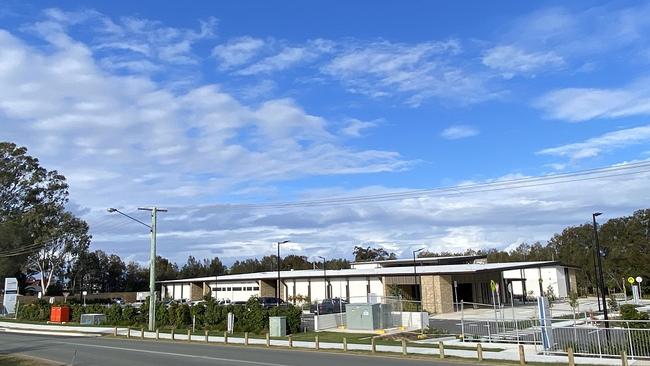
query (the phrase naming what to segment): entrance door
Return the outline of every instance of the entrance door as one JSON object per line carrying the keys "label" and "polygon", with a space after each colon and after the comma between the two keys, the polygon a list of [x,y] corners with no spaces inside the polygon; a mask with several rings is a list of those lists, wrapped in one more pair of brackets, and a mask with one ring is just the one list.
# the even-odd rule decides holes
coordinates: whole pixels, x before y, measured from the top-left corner
{"label": "entrance door", "polygon": [[473,293],[473,287],[472,283],[458,283],[457,290],[457,297],[456,302],[460,302],[461,300],[465,302],[474,302]]}

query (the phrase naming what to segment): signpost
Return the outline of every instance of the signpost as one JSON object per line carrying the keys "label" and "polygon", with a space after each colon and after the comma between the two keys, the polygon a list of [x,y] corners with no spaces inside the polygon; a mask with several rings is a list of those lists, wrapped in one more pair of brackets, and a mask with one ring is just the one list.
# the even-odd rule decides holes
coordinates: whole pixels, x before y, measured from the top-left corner
{"label": "signpost", "polygon": [[458,284],[456,280],[453,281],[454,289],[454,311],[458,311],[458,306],[459,302],[457,292],[457,288]]}
{"label": "signpost", "polygon": [[490,281],[490,286],[492,293],[492,298],[494,311],[495,321],[495,325],[499,324],[498,323],[497,307],[496,302],[496,288],[497,290],[496,282],[493,280]]}
{"label": "signpost", "polygon": [[16,305],[18,292],[18,282],[16,278],[5,278],[5,291],[3,299],[3,309],[5,314],[15,313],[16,309]]}
{"label": "signpost", "polygon": [[641,284],[643,282],[643,278],[641,276],[637,276],[636,279],[637,284],[638,282],[638,295],[639,301],[642,297],[642,293]]}

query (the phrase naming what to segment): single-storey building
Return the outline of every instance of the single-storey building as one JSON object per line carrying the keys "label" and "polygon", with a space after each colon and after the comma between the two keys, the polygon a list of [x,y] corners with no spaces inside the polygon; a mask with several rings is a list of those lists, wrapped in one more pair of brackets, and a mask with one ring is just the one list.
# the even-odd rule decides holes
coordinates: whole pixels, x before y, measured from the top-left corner
{"label": "single-storey building", "polygon": [[288,302],[317,301],[327,298],[341,298],[351,302],[372,302],[372,298],[388,297],[398,293],[416,300],[421,300],[423,309],[432,313],[454,312],[454,304],[463,301],[468,303],[492,304],[492,287],[496,288],[502,302],[509,303],[508,285],[512,288],[516,297],[530,296],[529,291],[537,295],[551,286],[557,297],[566,297],[572,291],[576,291],[575,268],[566,266],[554,261],[495,263],[486,263],[486,255],[437,257],[359,262],[352,263],[351,269],[329,270],[318,269],[281,271],[278,278],[278,272],[274,271],[161,281],[163,298],[197,300],[208,294],[214,298],[235,301],[246,301],[252,296],[275,297],[279,285],[281,298]]}

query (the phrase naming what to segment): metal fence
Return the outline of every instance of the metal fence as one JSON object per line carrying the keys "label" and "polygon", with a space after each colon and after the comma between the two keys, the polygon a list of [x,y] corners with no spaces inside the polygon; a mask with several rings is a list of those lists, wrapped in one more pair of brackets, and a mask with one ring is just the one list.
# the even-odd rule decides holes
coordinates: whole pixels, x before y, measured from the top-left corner
{"label": "metal fence", "polygon": [[543,325],[538,318],[510,320],[506,319],[487,320],[483,319],[461,319],[462,338],[463,342],[482,342],[495,343],[500,342],[524,344],[533,344],[538,352],[552,354],[566,354],[570,347],[576,355],[603,357],[619,357],[624,350],[632,358],[639,358],[650,359],[650,321],[593,320],[588,318],[564,319],[553,319]]}
{"label": "metal fence", "polygon": [[345,330],[354,330],[355,322],[348,322],[348,315],[346,312],[346,305],[370,305],[374,307],[372,313],[365,316],[372,316],[373,329],[357,329],[360,330],[389,330],[393,329],[402,330],[416,330],[428,326],[428,314],[420,312],[421,306],[419,301],[406,300],[400,297],[380,296],[371,295],[359,297],[352,297],[344,304],[337,304],[338,308],[332,313],[325,314],[321,312],[319,306],[315,306],[314,323],[314,327],[317,331],[338,329]]}

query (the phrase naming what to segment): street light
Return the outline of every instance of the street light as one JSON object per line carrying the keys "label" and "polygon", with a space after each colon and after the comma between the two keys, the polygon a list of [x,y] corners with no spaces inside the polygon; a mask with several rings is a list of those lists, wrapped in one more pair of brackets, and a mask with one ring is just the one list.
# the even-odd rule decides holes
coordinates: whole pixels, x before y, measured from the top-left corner
{"label": "street light", "polygon": [[322,256],[316,256],[319,258],[323,260],[323,268],[324,278],[325,294],[325,298],[330,298],[328,282],[327,282],[326,263],[326,258]]}
{"label": "street light", "polygon": [[151,217],[152,219],[151,226],[141,221],[114,208],[109,208],[107,212],[112,213],[116,212],[150,229],[151,236],[150,253],[150,280],[149,287],[150,285],[149,306],[149,316],[148,331],[155,331],[156,298],[155,291],[155,278],[156,244],[157,222],[157,212],[167,212],[167,210],[155,207],[150,208],[138,208],[138,210],[151,211]]}
{"label": "street light", "polygon": [[595,244],[596,253],[599,273],[600,287],[601,296],[603,312],[605,322],[605,326],[608,327],[608,313],[605,295],[605,288],[603,272],[602,263],[602,258],[599,241],[596,217],[601,215],[601,212],[597,212],[592,214],[593,225]]}
{"label": "street light", "polygon": [[276,304],[279,305],[280,303],[280,283],[281,285],[280,273],[281,269],[280,268],[281,261],[280,256],[280,245],[283,244],[291,242],[288,240],[286,240],[281,242],[277,242],[277,283],[276,296],[277,294]]}
{"label": "street light", "polygon": [[413,262],[414,280],[416,288],[415,290],[416,296],[416,300],[419,300],[420,296],[419,297],[418,281],[417,277],[416,260],[416,253],[423,251],[426,248],[419,248],[421,249],[414,250],[413,253]]}

